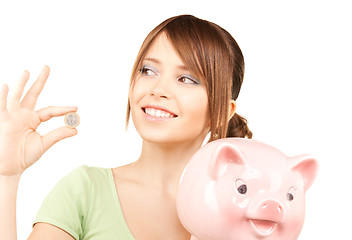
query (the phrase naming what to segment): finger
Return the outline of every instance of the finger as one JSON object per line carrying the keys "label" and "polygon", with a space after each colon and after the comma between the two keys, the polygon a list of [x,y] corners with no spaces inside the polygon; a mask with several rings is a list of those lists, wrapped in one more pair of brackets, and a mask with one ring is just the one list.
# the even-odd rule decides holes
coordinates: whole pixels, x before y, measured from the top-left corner
{"label": "finger", "polygon": [[15,88],[15,89],[11,95],[10,101],[13,103],[14,102],[19,102],[22,96],[25,86],[28,81],[30,75],[28,71],[26,70],[25,70],[19,80]]}
{"label": "finger", "polygon": [[22,101],[22,106],[26,108],[33,109],[34,109],[35,106],[38,98],[45,84],[50,72],[50,70],[48,66],[44,66],[41,73],[36,81],[28,91]]}
{"label": "finger", "polygon": [[77,130],[73,128],[65,127],[61,127],[59,128],[54,130],[50,132],[43,136],[42,135],[42,139],[44,150],[45,151],[46,151],[52,146],[59,141],[76,135],[77,134]]}
{"label": "finger", "polygon": [[75,112],[77,111],[77,107],[59,107],[51,106],[37,111],[38,116],[41,122],[45,122],[54,117],[62,116],[70,112]]}
{"label": "finger", "polygon": [[3,84],[0,91],[0,111],[5,111],[7,108],[7,98],[9,89],[7,85],[5,84]]}

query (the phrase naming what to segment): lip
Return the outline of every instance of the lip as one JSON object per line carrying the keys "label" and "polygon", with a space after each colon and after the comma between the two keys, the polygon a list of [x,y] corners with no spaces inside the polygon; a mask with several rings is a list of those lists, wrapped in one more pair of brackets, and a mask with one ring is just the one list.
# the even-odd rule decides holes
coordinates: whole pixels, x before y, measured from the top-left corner
{"label": "lip", "polygon": [[[179,116],[168,109],[164,107],[160,106],[152,105],[145,105],[147,106],[143,106],[141,109],[143,112],[145,116],[148,120],[157,121],[162,121],[171,120]],[[160,117],[150,115],[146,113],[146,109],[150,108],[149,109],[159,110],[171,115],[171,117],[164,117],[160,116]]]}
{"label": "lip", "polygon": [[253,219],[249,219],[250,223],[255,232],[261,236],[266,237],[272,234],[275,229],[277,225],[277,223],[269,220]]}

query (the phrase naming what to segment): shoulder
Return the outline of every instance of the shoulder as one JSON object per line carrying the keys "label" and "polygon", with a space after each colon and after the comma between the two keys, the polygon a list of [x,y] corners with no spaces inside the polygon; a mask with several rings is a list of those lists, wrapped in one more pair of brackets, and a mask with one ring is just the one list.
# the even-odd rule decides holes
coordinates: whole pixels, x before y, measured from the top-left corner
{"label": "shoulder", "polygon": [[92,201],[93,203],[98,195],[94,189],[99,189],[94,187],[94,183],[99,179],[103,178],[104,174],[108,170],[101,168],[97,168],[85,166],[82,166],[75,169],[61,179],[46,197],[43,202],[38,212],[34,223],[42,222],[50,224],[62,229],[73,236],[77,239],[84,234],[84,229],[82,229],[83,224],[82,219],[87,219],[90,215],[92,207]]}
{"label": "shoulder", "polygon": [[64,179],[71,180],[76,180],[91,181],[95,179],[96,178],[107,176],[109,173],[110,169],[106,168],[92,167],[86,166],[88,165],[83,165],[71,171]]}
{"label": "shoulder", "polygon": [[109,176],[109,169],[105,168],[91,167],[84,165],[72,170],[69,174],[64,177],[57,183],[56,188],[57,189],[68,191],[75,194],[81,194],[82,192],[91,191],[92,186],[98,183],[102,182],[106,182]]}
{"label": "shoulder", "polygon": [[[107,177],[106,176],[108,172],[107,169],[83,166],[77,168],[72,171],[67,175],[60,180],[56,185],[49,193],[44,200],[41,209],[47,209],[43,212],[55,212],[54,216],[55,215],[60,215],[60,211],[66,214],[68,212],[72,213],[77,212],[86,212],[90,205],[93,198],[99,197],[99,189],[101,189],[97,185],[103,186],[102,183],[106,181]],[[62,210],[64,209],[70,209],[68,210]],[[56,209],[52,210],[49,209]]]}

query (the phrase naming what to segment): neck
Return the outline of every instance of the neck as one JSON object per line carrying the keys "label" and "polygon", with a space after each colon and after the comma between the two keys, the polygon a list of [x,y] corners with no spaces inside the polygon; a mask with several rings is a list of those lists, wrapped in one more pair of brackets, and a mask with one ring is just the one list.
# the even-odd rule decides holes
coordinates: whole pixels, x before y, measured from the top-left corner
{"label": "neck", "polygon": [[180,178],[184,168],[193,154],[201,147],[202,142],[198,141],[179,144],[165,144],[151,143],[143,140],[142,151],[140,157],[134,164],[138,170],[140,178],[144,180],[149,186],[161,188],[170,193],[175,194]]}

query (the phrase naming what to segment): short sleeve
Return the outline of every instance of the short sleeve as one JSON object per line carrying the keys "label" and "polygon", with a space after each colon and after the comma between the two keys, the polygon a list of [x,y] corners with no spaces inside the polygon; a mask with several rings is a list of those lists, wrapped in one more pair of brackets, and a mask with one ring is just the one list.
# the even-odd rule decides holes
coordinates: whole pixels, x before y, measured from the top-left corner
{"label": "short sleeve", "polygon": [[57,184],[44,200],[38,212],[34,223],[43,222],[51,224],[67,232],[77,240],[81,239],[84,229],[84,217],[89,209],[89,204],[92,184],[87,172],[87,166],[83,166],[76,169],[57,183]]}

